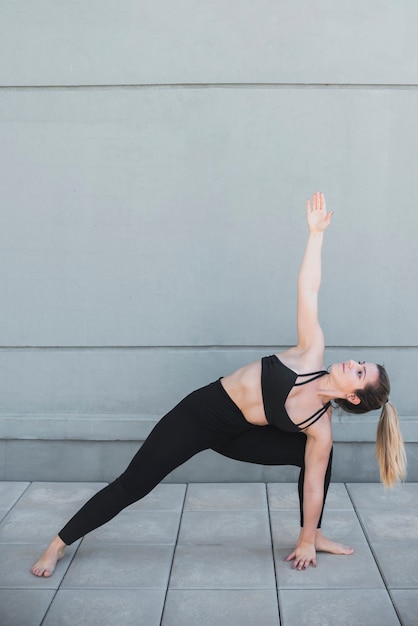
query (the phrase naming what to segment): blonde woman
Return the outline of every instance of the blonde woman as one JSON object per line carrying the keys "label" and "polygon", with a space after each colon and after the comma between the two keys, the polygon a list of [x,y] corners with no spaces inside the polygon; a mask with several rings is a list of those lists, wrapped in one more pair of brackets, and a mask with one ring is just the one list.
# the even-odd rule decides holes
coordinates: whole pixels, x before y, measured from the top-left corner
{"label": "blonde woman", "polygon": [[297,315],[298,342],[296,346],[250,364],[188,395],[157,424],[122,475],[90,499],[55,537],[31,570],[35,576],[51,576],[58,560],[64,556],[65,547],[111,519],[123,509],[146,495],[170,472],[200,451],[210,448],[233,459],[268,465],[299,465],[300,532],[294,549],[286,559],[299,571],[316,565],[316,551],[325,551],[337,554],[351,554],[353,549],[325,538],[321,531],[322,514],[331,473],[332,451],[332,401],[348,412],[361,413],[383,407],[377,433],[377,455],[382,481],[388,487],[405,476],[405,454],[396,411],[389,402],[389,380],[383,367],[377,364],[350,360],[332,365],[327,371],[324,367],[324,336],[318,320],[318,295],[321,278],[321,252],[324,232],[330,224],[332,213],[327,212],[323,193],[316,193],[307,201],[306,212],[309,235],[299,275]]}

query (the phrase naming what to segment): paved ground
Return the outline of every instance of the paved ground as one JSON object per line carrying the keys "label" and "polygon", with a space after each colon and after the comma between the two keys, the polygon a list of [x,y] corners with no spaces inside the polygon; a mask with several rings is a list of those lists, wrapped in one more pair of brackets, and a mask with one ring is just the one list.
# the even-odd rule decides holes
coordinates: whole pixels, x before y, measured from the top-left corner
{"label": "paved ground", "polygon": [[36,579],[28,570],[49,540],[75,510],[102,485],[81,483],[44,483],[0,482],[0,626],[107,626],[183,626],[367,626],[418,625],[418,483],[408,483],[388,493],[378,484],[332,484],[324,524],[324,533],[353,546],[357,552],[348,557],[319,554],[317,568],[301,572],[293,570],[283,559],[289,553],[298,530],[297,491],[295,484],[275,483],[161,485],[144,500],[121,513],[116,519],[71,547],[52,578]]}

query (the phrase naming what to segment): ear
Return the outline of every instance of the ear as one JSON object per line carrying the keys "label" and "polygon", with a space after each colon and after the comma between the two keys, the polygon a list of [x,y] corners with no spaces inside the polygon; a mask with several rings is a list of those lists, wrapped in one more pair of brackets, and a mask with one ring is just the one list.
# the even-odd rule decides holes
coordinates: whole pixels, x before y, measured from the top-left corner
{"label": "ear", "polygon": [[361,400],[360,399],[355,393],[352,393],[347,395],[347,400],[351,403],[355,405],[356,405],[360,404]]}

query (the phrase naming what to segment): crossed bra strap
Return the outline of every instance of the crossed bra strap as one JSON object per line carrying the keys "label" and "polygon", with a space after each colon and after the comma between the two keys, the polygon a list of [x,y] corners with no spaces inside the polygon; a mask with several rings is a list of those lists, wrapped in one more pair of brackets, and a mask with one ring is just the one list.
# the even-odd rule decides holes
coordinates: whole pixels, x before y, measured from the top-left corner
{"label": "crossed bra strap", "polygon": [[[312,415],[298,424],[299,429],[303,430],[314,424],[317,421],[324,415],[332,403],[329,400],[325,405]],[[326,370],[321,370],[319,371],[310,373],[302,374],[297,374],[298,378],[312,376],[307,380],[305,380],[298,383],[294,383],[294,386],[301,386],[308,383],[313,381],[323,376],[328,373]],[[302,425],[305,424],[305,426]]]}
{"label": "crossed bra strap", "polygon": [[308,380],[306,380],[298,383],[294,383],[294,386],[300,386],[306,384],[315,380],[323,376],[328,373],[326,370],[320,370],[320,371],[309,373],[301,374],[297,374],[297,378],[311,376],[313,377]]}

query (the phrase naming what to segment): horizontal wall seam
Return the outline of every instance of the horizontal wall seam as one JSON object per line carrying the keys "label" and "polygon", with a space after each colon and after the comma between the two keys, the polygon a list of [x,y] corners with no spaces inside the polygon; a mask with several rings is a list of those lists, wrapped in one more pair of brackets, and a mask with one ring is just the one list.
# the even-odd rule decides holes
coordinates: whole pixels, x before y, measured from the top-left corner
{"label": "horizontal wall seam", "polygon": [[[0,422],[8,421],[13,422],[17,420],[24,421],[28,423],[36,424],[40,420],[45,420],[52,423],[60,421],[67,421],[71,422],[75,421],[84,422],[88,420],[93,422],[102,421],[113,421],[117,422],[126,421],[131,422],[160,420],[160,413],[154,413],[107,413],[99,412],[95,413],[79,412],[61,412],[33,412],[29,413],[21,412],[10,412],[0,413]],[[378,411],[371,412],[367,414],[355,415],[357,414],[345,414],[341,416],[337,413],[333,418],[333,424],[363,425],[372,424],[376,425],[379,419]],[[400,413],[398,416],[401,421],[410,422],[418,422],[418,414],[416,412],[409,414]]]}
{"label": "horizontal wall seam", "polygon": [[[68,415],[62,414],[54,416],[34,416],[10,415],[0,417],[0,424],[2,432],[2,441],[32,440],[59,441],[143,441],[148,435],[159,420],[161,416],[121,415]],[[333,425],[333,442],[375,442],[376,436],[377,418],[369,419],[362,422],[355,420],[336,421]],[[405,443],[418,443],[418,416],[406,416],[400,415],[400,425]]]}
{"label": "horizontal wall seam", "polygon": [[[112,345],[88,346],[85,345],[67,346],[47,346],[35,345],[15,346],[11,345],[0,346],[0,351],[75,351],[79,350],[88,351],[109,351],[113,350],[124,351],[131,351],[135,350],[148,351],[164,351],[168,350],[185,351],[203,350],[212,351],[220,351],[229,350],[233,351],[252,350],[284,350],[289,349],[292,345],[276,344],[275,345],[269,344],[221,344],[207,345]],[[327,344],[326,350],[392,350],[405,351],[416,350],[418,346],[414,345],[402,346],[404,345],[345,345]]]}
{"label": "horizontal wall seam", "polygon": [[104,84],[69,84],[47,85],[0,85],[0,90],[20,91],[31,90],[118,90],[123,89],[127,90],[156,89],[271,89],[333,89],[376,90],[387,89],[414,90],[418,88],[418,83],[301,83],[283,82],[275,83],[271,82],[255,83],[240,83],[229,82],[225,83],[172,83]]}

